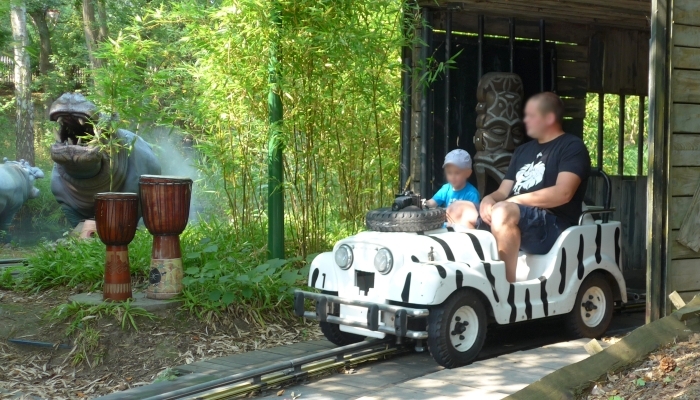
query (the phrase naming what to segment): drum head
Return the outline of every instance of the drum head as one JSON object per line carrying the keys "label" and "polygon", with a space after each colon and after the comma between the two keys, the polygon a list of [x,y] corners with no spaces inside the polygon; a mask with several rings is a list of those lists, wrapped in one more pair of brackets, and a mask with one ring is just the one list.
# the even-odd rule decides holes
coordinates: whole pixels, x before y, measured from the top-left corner
{"label": "drum head", "polygon": [[154,175],[141,175],[139,181],[141,183],[171,183],[178,184],[192,183],[192,179],[182,176],[176,176]]}
{"label": "drum head", "polygon": [[104,192],[102,193],[98,193],[93,197],[96,199],[120,199],[127,200],[131,199],[138,200],[138,194],[134,193],[126,192]]}

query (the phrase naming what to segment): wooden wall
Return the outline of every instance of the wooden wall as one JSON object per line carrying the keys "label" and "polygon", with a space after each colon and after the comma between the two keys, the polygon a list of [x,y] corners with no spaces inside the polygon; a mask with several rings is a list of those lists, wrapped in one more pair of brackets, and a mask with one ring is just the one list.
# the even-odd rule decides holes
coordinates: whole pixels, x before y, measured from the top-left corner
{"label": "wooden wall", "polygon": [[[566,107],[565,122],[565,130],[580,135],[582,134],[585,115],[585,98],[588,91],[589,60],[589,40],[592,31],[588,25],[551,21],[547,21],[545,28],[546,41],[556,41],[557,71],[557,92],[562,98]],[[453,20],[452,27],[453,31],[473,33],[478,32],[478,14],[465,11],[453,12]],[[509,37],[509,18],[493,16],[484,16],[484,34]],[[517,38],[539,39],[539,22],[534,20],[516,19],[515,24],[515,33]],[[436,10],[433,14],[432,26],[438,30],[444,30],[444,11]],[[526,79],[529,77],[520,77]]]}
{"label": "wooden wall", "polygon": [[671,52],[671,124],[669,190],[669,260],[666,283],[666,294],[677,290],[686,301],[700,292],[700,255],[676,241],[678,230],[687,213],[700,180],[700,0],[673,0],[673,16]]}

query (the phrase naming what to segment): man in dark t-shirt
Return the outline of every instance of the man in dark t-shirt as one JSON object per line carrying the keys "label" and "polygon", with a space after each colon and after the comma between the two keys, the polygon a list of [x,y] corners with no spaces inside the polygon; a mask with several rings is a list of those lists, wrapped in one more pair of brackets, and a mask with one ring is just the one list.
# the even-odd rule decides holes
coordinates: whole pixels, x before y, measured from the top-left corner
{"label": "man in dark t-shirt", "polygon": [[515,151],[504,179],[498,190],[483,198],[479,210],[479,217],[474,225],[481,229],[490,229],[496,239],[499,255],[506,265],[506,277],[509,282],[515,282],[517,261],[519,249],[531,254],[547,254],[562,231],[576,224],[582,211],[582,205],[591,164],[589,154],[582,140],[571,134],[563,133],[562,120],[564,109],[561,99],[555,93],[545,92],[531,97],[526,105],[524,121],[529,135],[533,140],[519,146]]}

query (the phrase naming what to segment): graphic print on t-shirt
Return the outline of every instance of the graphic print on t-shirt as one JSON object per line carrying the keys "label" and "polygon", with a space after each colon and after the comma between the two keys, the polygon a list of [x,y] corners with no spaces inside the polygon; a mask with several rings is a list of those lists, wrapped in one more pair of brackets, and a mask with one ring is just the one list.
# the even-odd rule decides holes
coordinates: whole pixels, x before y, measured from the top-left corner
{"label": "graphic print on t-shirt", "polygon": [[521,190],[521,189],[528,190],[541,182],[543,178],[546,169],[545,164],[540,160],[536,165],[534,161],[524,165],[516,174],[516,180],[513,189],[513,195],[519,195]]}

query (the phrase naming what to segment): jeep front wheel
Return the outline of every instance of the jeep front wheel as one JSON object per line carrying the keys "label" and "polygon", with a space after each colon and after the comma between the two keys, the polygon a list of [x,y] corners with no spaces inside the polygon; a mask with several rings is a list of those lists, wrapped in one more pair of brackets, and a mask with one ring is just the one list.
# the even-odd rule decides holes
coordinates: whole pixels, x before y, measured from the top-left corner
{"label": "jeep front wheel", "polygon": [[466,290],[454,293],[441,305],[431,309],[428,319],[428,347],[432,356],[437,363],[447,368],[459,367],[470,363],[477,357],[485,341],[487,317],[485,308],[479,296],[472,291]]}
{"label": "jeep front wheel", "polygon": [[567,323],[569,332],[576,337],[597,338],[603,335],[609,327],[612,318],[613,304],[612,291],[608,282],[602,274],[594,272],[584,279],[577,294],[573,310],[567,316]]}

